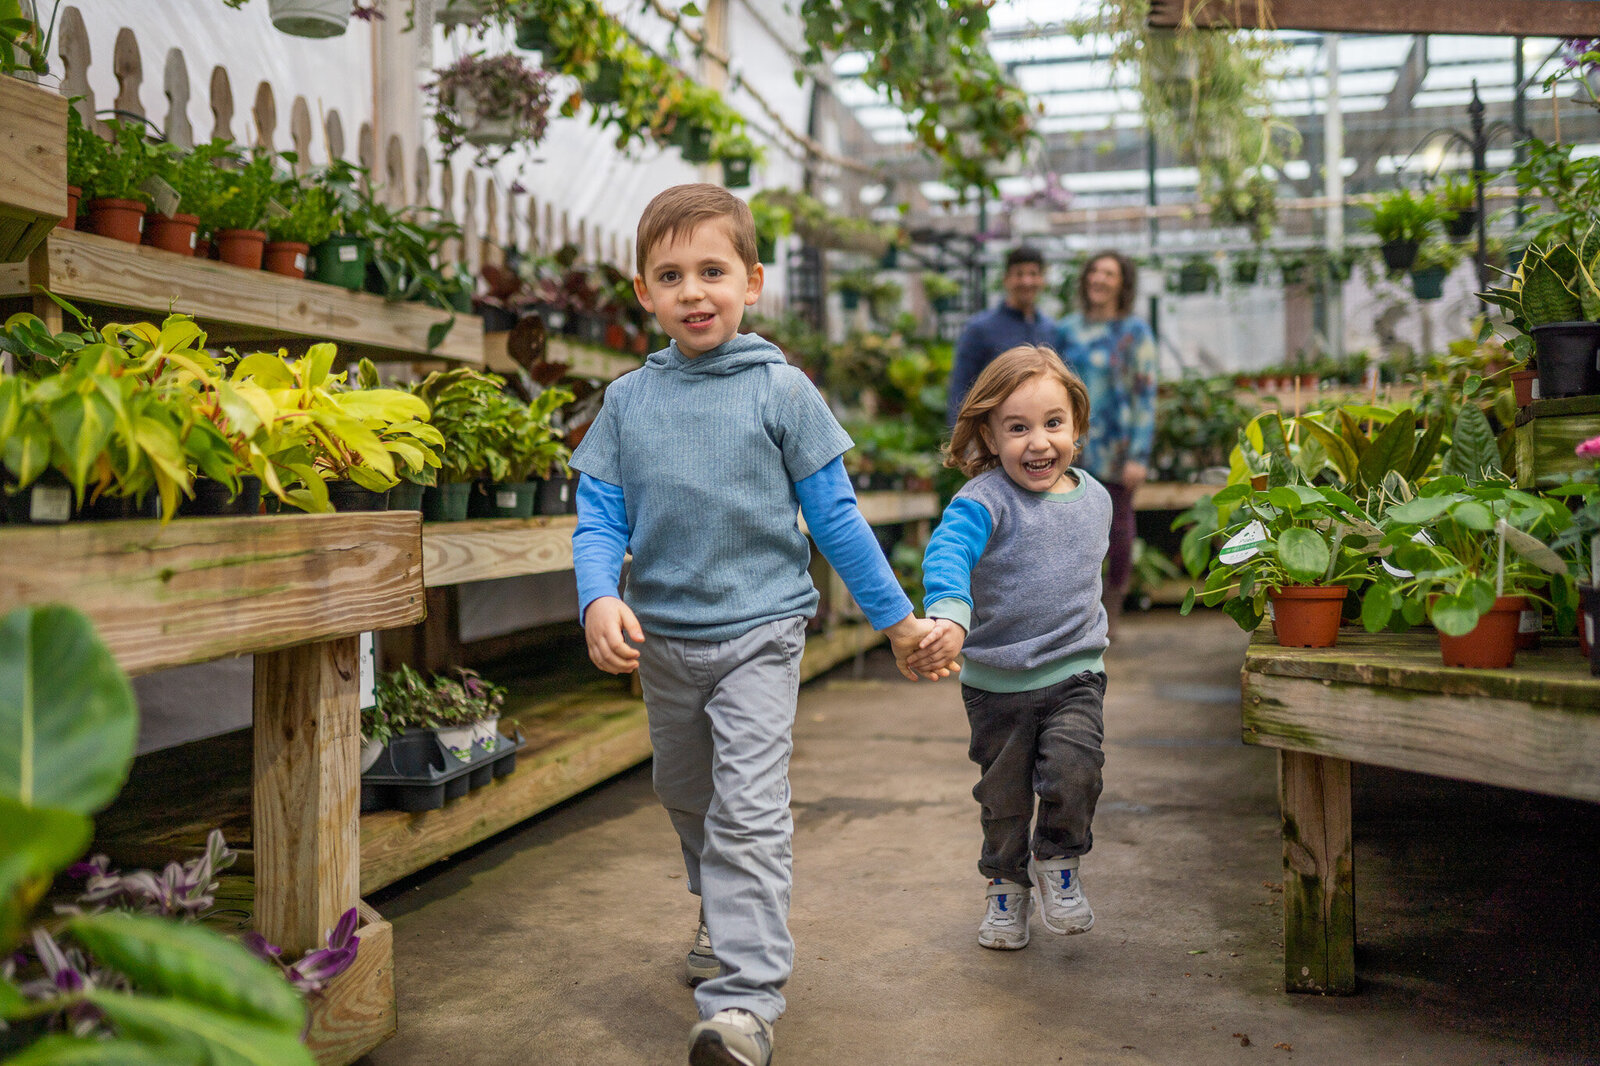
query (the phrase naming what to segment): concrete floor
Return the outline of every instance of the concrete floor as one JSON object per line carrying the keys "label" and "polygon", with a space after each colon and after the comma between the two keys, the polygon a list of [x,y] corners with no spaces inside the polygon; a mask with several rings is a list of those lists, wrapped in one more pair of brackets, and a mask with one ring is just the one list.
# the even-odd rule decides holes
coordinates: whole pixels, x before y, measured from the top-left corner
{"label": "concrete floor", "polygon": [[[984,886],[975,868],[979,829],[958,686],[899,681],[885,652],[872,653],[859,676],[844,667],[802,689],[793,762],[796,968],[776,1036],[775,1062],[789,1066],[1078,1063],[1574,1064],[1600,1062],[1599,807],[1358,767],[1356,811],[1360,994],[1342,999],[1281,993],[1280,867],[1274,753],[1239,743],[1238,674],[1246,638],[1224,617],[1131,616],[1109,658],[1105,787],[1083,876],[1098,922],[1088,935],[1057,939],[1035,925],[1032,945],[1019,953],[988,952],[975,944]],[[695,917],[672,831],[643,766],[386,892],[373,901],[394,924],[400,1032],[363,1062],[373,1065],[526,1063],[595,1066],[681,1063],[695,1011],[681,972]]]}

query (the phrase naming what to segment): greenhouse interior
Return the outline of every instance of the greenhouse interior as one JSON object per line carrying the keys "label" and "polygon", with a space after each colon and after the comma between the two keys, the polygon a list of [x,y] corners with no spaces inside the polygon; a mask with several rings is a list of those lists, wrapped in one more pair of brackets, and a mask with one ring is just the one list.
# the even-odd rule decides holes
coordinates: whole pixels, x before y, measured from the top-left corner
{"label": "greenhouse interior", "polygon": [[20,1066],[542,1064],[1500,1064],[1577,1066],[1600,1053],[1600,2],[1585,0],[483,0],[0,0],[0,1061]]}

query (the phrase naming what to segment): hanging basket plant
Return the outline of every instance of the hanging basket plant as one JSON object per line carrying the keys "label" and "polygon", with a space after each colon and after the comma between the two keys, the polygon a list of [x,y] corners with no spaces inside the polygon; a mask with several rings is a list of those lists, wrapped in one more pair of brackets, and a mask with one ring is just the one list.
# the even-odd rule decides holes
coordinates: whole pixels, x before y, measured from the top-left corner
{"label": "hanging basket plant", "polygon": [[424,87],[434,104],[434,126],[446,159],[466,143],[477,147],[479,164],[499,159],[517,144],[537,145],[545,134],[551,100],[548,71],[529,66],[521,57],[509,53],[488,58],[480,51],[464,55],[452,65],[434,71],[435,79]]}

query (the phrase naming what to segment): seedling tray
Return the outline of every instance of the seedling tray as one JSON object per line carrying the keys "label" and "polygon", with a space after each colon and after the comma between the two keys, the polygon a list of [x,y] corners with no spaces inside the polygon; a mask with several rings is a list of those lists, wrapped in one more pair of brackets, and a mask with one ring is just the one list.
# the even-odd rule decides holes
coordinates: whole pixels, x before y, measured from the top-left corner
{"label": "seedling tray", "polygon": [[515,770],[517,752],[527,743],[519,730],[512,736],[501,735],[494,752],[486,751],[481,742],[474,742],[468,759],[456,759],[431,730],[412,730],[392,738],[371,768],[361,776],[361,811],[394,810],[417,812],[434,809]]}

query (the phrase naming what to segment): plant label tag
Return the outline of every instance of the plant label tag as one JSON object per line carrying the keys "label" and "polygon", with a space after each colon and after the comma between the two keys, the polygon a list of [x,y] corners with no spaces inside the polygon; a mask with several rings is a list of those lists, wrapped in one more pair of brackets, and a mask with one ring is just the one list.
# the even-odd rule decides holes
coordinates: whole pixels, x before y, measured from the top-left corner
{"label": "plant label tag", "polygon": [[1565,564],[1559,554],[1549,548],[1540,540],[1507,524],[1503,518],[1497,521],[1497,530],[1505,538],[1507,545],[1539,568],[1553,574],[1559,574],[1565,572]]}
{"label": "plant label tag", "polygon": [[71,518],[72,502],[72,492],[69,488],[43,485],[36,485],[31,489],[29,505],[29,517],[31,522],[57,524],[66,522]]}
{"label": "plant label tag", "polygon": [[1540,633],[1542,629],[1542,611],[1537,608],[1528,608],[1520,612],[1518,632],[1522,634]]}
{"label": "plant label tag", "polygon": [[290,217],[290,212],[274,200],[269,199],[266,204],[264,210],[265,219],[280,220]]}
{"label": "plant label tag", "polygon": [[190,232],[188,239],[189,246],[191,253],[197,248],[198,242],[197,232]]}
{"label": "plant label tag", "polygon": [[302,272],[306,269],[307,263],[307,256],[303,253],[296,253],[294,261],[294,265],[295,269]]}
{"label": "plant label tag", "polygon": [[511,509],[515,508],[517,500],[517,495],[515,491],[509,490],[497,490],[495,497],[495,504],[497,508],[504,509]]}
{"label": "plant label tag", "polygon": [[[1403,579],[1413,577],[1414,573],[1391,565],[1386,558],[1380,558],[1379,561],[1384,570],[1392,576]],[[1410,538],[1412,542],[1432,546],[1434,543],[1425,531],[1419,531]]]}
{"label": "plant label tag", "polygon": [[1254,520],[1227,540],[1218,555],[1218,560],[1227,566],[1242,562],[1258,554],[1260,545],[1269,539],[1265,529],[1259,520]]}
{"label": "plant label tag", "polygon": [[376,705],[375,689],[375,649],[374,634],[370,632],[362,632],[359,638],[359,650],[358,654],[360,675],[358,691],[360,698],[360,709],[366,709]]}
{"label": "plant label tag", "polygon": [[180,197],[174,188],[158,175],[152,175],[140,184],[140,190],[150,196],[155,210],[170,218],[176,213],[180,204]]}
{"label": "plant label tag", "polygon": [[340,262],[347,263],[351,263],[357,261],[359,257],[359,246],[346,244],[348,245],[341,245],[338,249],[338,258]]}

